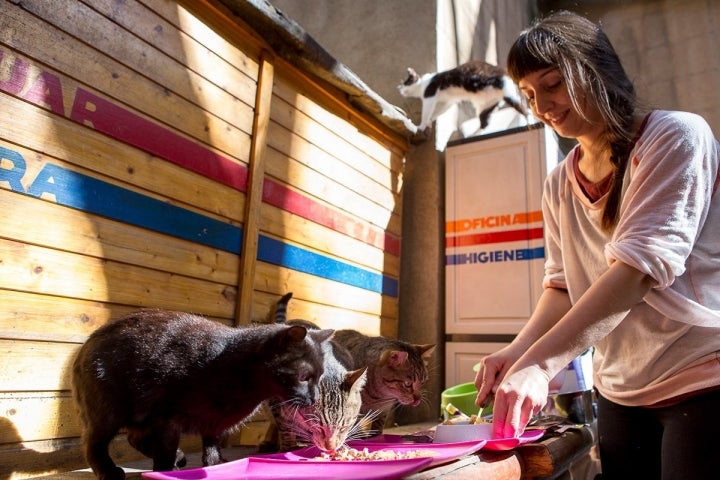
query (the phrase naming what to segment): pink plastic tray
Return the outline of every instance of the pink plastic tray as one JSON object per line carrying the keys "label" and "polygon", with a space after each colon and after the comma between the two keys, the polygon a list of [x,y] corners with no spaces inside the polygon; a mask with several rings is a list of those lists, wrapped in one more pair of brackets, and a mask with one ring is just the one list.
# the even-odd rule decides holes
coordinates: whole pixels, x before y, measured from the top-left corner
{"label": "pink plastic tray", "polygon": [[297,480],[395,480],[421,470],[433,462],[431,457],[398,460],[354,462],[311,461],[307,459],[299,459],[293,460],[262,457],[249,457],[243,459],[209,467],[165,472],[143,472],[142,477],[147,479],[164,480],[270,480],[284,479]]}
{"label": "pink plastic tray", "polygon": [[[387,448],[399,445],[412,445],[416,448],[424,448],[420,445],[430,445],[434,446],[443,445],[457,445],[464,443],[476,441],[486,442],[480,449],[497,451],[500,450],[509,450],[523,444],[536,441],[543,437],[546,431],[542,429],[536,430],[527,430],[523,434],[516,438],[500,438],[496,439],[490,438],[492,432],[477,428],[478,432],[475,436],[476,440],[468,440],[456,442],[436,443],[426,443],[426,435],[419,436],[419,440],[414,440],[412,435],[381,434],[370,438],[349,443],[352,445],[369,446],[367,445],[383,445]],[[454,428],[458,425],[446,427],[449,428]],[[462,434],[457,439],[462,440]]]}

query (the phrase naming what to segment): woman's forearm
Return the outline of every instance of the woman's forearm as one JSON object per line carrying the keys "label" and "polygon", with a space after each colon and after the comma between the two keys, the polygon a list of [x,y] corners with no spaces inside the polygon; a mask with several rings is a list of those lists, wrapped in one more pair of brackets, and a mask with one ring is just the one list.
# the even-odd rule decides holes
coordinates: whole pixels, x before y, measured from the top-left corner
{"label": "woman's forearm", "polygon": [[515,370],[531,365],[537,365],[552,378],[574,358],[609,334],[623,319],[631,307],[640,302],[652,286],[654,280],[636,269],[620,262],[615,262],[587,291],[571,309],[557,322],[528,347],[526,351],[511,370]]}
{"label": "woman's forearm", "polygon": [[567,291],[562,289],[552,288],[548,288],[543,291],[539,300],[530,319],[517,335],[513,343],[522,351],[526,350],[550,330],[571,308],[571,303]]}

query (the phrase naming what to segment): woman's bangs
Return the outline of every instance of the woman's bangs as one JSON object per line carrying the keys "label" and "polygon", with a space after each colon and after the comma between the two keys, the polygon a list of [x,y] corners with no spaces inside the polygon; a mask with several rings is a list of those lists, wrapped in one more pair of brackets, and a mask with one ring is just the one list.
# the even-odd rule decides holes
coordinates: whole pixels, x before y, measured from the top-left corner
{"label": "woman's bangs", "polygon": [[555,51],[556,47],[545,32],[535,29],[531,29],[520,36],[512,46],[508,55],[507,64],[507,71],[511,78],[516,82],[529,74],[558,64],[556,59],[557,55]]}

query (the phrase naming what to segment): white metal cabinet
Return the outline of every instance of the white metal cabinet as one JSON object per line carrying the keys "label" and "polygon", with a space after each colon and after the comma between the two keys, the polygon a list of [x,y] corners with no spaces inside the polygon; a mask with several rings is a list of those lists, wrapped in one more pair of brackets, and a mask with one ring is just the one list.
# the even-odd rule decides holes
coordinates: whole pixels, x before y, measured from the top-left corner
{"label": "white metal cabinet", "polygon": [[446,287],[446,385],[453,385],[473,374],[465,371],[489,352],[488,345],[493,345],[494,351],[511,340],[529,318],[541,293],[544,262],[543,226],[541,208],[542,186],[547,173],[558,161],[559,151],[554,133],[540,124],[449,143],[446,152],[446,253],[445,259]]}

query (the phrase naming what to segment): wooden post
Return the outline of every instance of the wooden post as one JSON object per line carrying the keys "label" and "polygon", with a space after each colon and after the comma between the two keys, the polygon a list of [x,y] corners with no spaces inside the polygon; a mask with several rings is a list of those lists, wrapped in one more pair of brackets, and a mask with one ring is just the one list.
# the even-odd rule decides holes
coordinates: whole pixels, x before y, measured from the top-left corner
{"label": "wooden post", "polygon": [[257,258],[259,227],[259,219],[262,202],[263,187],[267,141],[267,133],[270,115],[274,76],[273,55],[267,51],[263,51],[260,56],[260,60],[253,126],[245,207],[245,219],[243,227],[243,241],[241,253],[238,292],[235,320],[235,325],[249,325],[252,307],[255,269]]}

